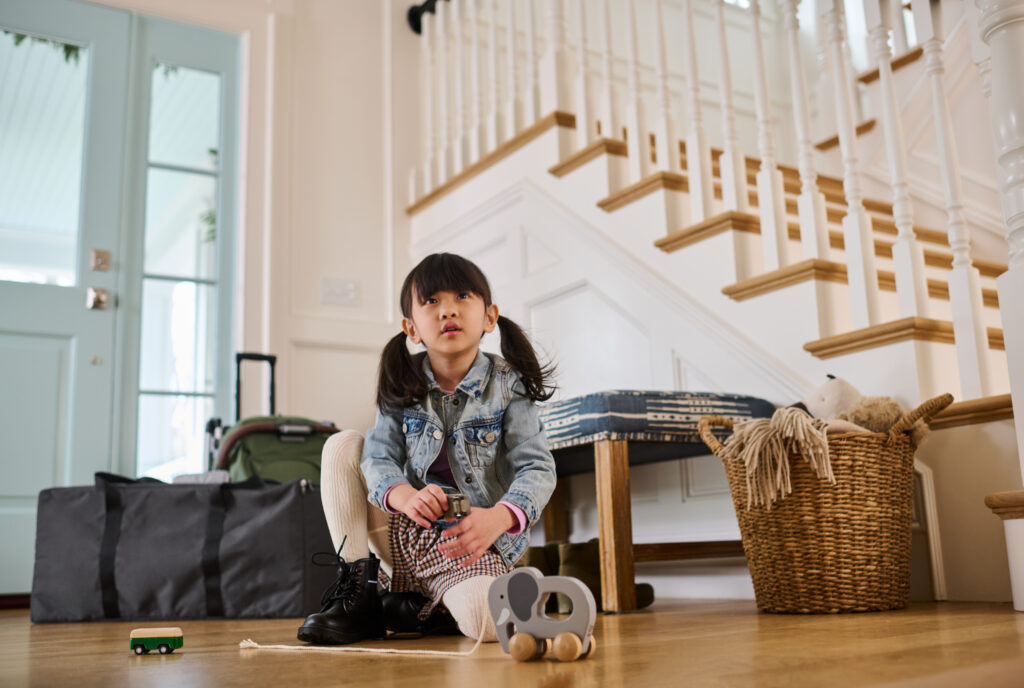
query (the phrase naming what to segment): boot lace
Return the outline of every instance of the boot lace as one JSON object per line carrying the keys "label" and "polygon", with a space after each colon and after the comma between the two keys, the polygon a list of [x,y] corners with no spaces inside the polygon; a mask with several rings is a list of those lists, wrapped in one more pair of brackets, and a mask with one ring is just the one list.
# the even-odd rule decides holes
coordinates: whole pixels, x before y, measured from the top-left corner
{"label": "boot lace", "polygon": [[353,564],[349,563],[340,555],[348,536],[345,536],[337,552],[315,552],[312,557],[312,563],[317,566],[336,566],[338,570],[338,577],[324,592],[321,598],[321,606],[325,608],[337,601],[351,596],[355,590],[358,590],[358,576],[352,574]]}

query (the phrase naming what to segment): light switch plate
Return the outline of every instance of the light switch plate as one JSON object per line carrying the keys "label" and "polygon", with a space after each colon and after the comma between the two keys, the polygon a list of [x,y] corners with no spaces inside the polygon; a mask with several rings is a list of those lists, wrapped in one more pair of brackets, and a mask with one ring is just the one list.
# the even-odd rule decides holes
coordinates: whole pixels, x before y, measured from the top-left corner
{"label": "light switch plate", "polygon": [[354,307],[361,304],[361,286],[360,281],[340,278],[322,277],[320,283],[320,300],[323,305]]}

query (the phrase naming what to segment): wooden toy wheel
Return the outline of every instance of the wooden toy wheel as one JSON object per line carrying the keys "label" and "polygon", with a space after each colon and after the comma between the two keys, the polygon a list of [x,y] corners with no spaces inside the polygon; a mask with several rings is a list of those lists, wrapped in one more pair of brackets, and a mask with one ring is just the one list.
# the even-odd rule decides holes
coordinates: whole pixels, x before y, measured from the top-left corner
{"label": "wooden toy wheel", "polygon": [[145,653],[145,649],[143,645],[135,645],[134,648],[134,653],[137,655],[141,655]]}
{"label": "wooden toy wheel", "polygon": [[583,655],[583,659],[588,659],[594,654],[596,646],[596,639],[591,635],[590,640],[587,652]]}
{"label": "wooden toy wheel", "polygon": [[564,632],[557,635],[554,640],[553,647],[554,654],[560,661],[565,662],[573,661],[580,657],[582,653],[582,641],[576,634],[568,632]]}
{"label": "wooden toy wheel", "polygon": [[162,654],[167,654],[171,651],[168,645],[166,644],[160,644],[159,647],[159,653]]}
{"label": "wooden toy wheel", "polygon": [[541,657],[546,649],[546,644],[542,643],[538,644],[537,639],[533,636],[527,633],[516,633],[509,641],[509,654],[517,661],[529,661]]}

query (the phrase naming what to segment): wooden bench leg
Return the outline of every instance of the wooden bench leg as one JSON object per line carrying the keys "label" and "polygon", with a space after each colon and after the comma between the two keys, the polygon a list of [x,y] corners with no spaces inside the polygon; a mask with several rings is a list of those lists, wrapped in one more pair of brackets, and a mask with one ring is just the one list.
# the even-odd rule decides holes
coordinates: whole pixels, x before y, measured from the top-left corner
{"label": "wooden bench leg", "polygon": [[569,512],[570,501],[568,480],[564,478],[558,478],[554,492],[549,500],[543,513],[545,543],[560,542],[568,542],[570,533]]}
{"label": "wooden bench leg", "polygon": [[636,610],[628,455],[628,445],[626,440],[601,440],[594,443],[599,536],[599,544],[602,590],[602,604],[605,612],[623,612]]}

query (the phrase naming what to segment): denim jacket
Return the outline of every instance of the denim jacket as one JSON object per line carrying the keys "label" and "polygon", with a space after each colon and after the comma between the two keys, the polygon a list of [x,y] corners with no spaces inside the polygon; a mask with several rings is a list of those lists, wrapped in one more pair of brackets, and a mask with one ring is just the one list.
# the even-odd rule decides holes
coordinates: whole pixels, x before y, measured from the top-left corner
{"label": "denim jacket", "polygon": [[429,389],[426,397],[418,403],[395,412],[385,413],[378,409],[375,423],[365,438],[361,464],[368,488],[370,502],[383,510],[383,497],[392,486],[407,483],[418,489],[423,489],[429,468],[440,453],[442,442],[446,443],[456,489],[465,494],[473,507],[492,507],[501,500],[520,506],[528,519],[527,528],[517,535],[501,534],[494,545],[506,563],[512,566],[528,546],[529,529],[539,518],[555,486],[555,465],[534,402],[513,391],[523,389],[517,373],[499,356],[479,352],[470,370],[451,395],[445,395],[437,384],[425,354],[420,354]]}

